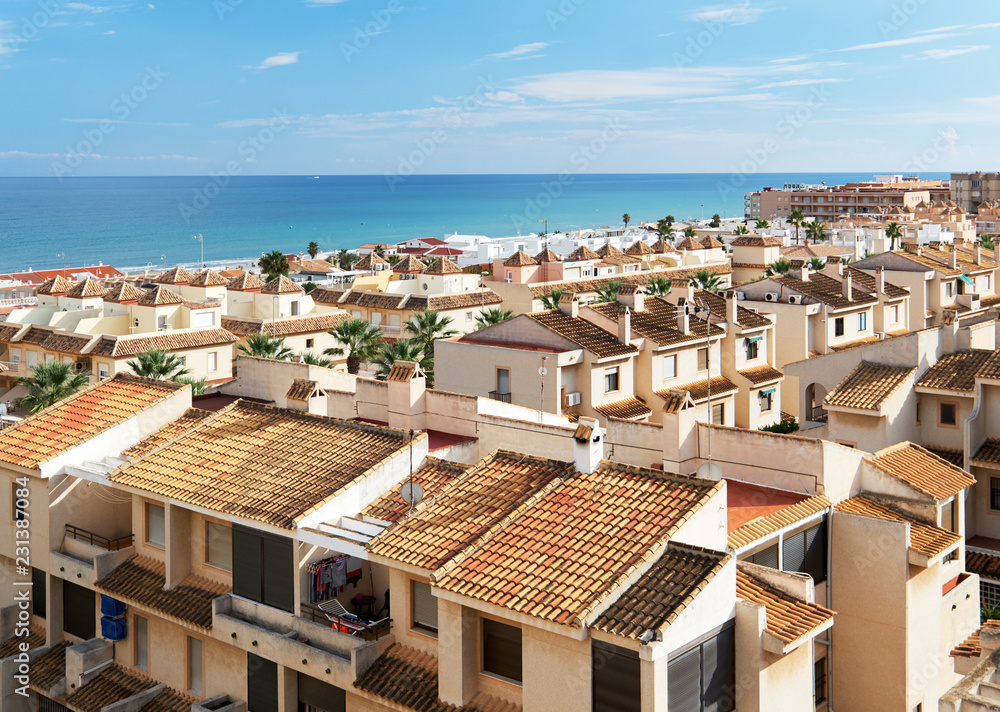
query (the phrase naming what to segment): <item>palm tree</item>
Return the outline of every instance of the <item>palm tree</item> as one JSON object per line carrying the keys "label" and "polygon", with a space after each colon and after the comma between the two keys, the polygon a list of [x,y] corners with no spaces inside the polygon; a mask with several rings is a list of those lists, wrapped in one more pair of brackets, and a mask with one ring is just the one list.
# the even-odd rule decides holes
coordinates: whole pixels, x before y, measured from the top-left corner
{"label": "palm tree", "polygon": [[305,294],[309,294],[319,286],[315,283],[310,281],[302,284],[302,287]]}
{"label": "palm tree", "polygon": [[696,237],[696,232],[693,227],[688,226],[683,232],[684,236],[688,238],[692,238]]}
{"label": "palm tree", "polygon": [[611,280],[598,287],[596,291],[596,302],[601,303],[612,302],[617,300],[618,294],[622,286],[622,282],[618,280]]}
{"label": "palm tree", "polygon": [[262,256],[258,262],[258,265],[262,271],[267,273],[269,280],[281,275],[287,276],[289,272],[289,266],[287,258],[280,250],[275,250]]}
{"label": "palm tree", "polygon": [[136,375],[157,380],[176,380],[180,377],[188,375],[191,371],[186,368],[182,359],[176,355],[160,349],[152,349],[146,352],[137,354],[136,359],[128,361],[127,364]]}
{"label": "palm tree", "polygon": [[422,347],[413,340],[407,339],[399,339],[382,344],[374,356],[374,361],[376,365],[376,379],[385,381],[389,372],[396,361],[405,361],[418,362],[429,382],[433,382],[432,363]]}
{"label": "palm tree", "polygon": [[559,288],[554,288],[546,294],[540,297],[544,309],[547,310],[555,309],[559,308],[559,303],[562,296],[566,290]]}
{"label": "palm tree", "polygon": [[780,276],[786,276],[789,272],[791,267],[791,263],[787,258],[782,257],[770,265],[765,270],[765,276],[769,277]]}
{"label": "palm tree", "polygon": [[346,356],[348,373],[355,374],[359,373],[361,361],[370,361],[375,355],[383,336],[383,332],[376,326],[359,318],[345,319],[327,332],[337,339],[341,346],[324,349],[324,355],[333,356]]}
{"label": "palm tree", "polygon": [[334,365],[331,359],[324,358],[311,352],[303,352],[298,355],[301,359],[302,363],[315,366],[330,368]]}
{"label": "palm tree", "polygon": [[307,247],[307,251],[310,256],[314,260],[319,251],[319,247],[318,243],[314,241],[310,241]]}
{"label": "palm tree", "polygon": [[19,407],[27,407],[33,412],[39,412],[74,393],[88,384],[89,372],[73,373],[71,365],[60,361],[53,361],[38,364],[32,368],[31,376],[17,378],[16,382],[26,388],[28,393],[14,402]]}
{"label": "palm tree", "polygon": [[672,280],[660,275],[654,277],[650,277],[646,284],[646,289],[647,293],[657,296],[667,296],[670,292],[672,288]]}
{"label": "palm tree", "polygon": [[668,215],[664,218],[668,224],[672,224],[676,221],[674,216],[672,215]]}
{"label": "palm tree", "polygon": [[434,340],[451,338],[460,332],[451,328],[452,317],[442,317],[437,310],[426,310],[421,312],[415,312],[412,318],[405,323],[404,329],[412,335],[412,341],[423,350],[428,359],[433,359]]}
{"label": "palm tree", "polygon": [[901,242],[902,236],[902,230],[899,224],[895,222],[890,222],[886,228],[886,236],[890,238],[890,251],[895,250],[896,241],[898,238]]}
{"label": "palm tree", "polygon": [[740,225],[734,230],[734,234],[741,235],[745,235],[750,233],[749,229],[744,225]]}
{"label": "palm tree", "polygon": [[631,216],[627,212],[623,214],[622,219],[625,227],[627,228],[630,221],[631,221]]}
{"label": "palm tree", "polygon": [[823,270],[826,265],[825,261],[817,257],[812,257],[809,262],[809,269],[815,272],[819,272]]}
{"label": "palm tree", "polygon": [[691,281],[696,288],[711,292],[717,292],[721,290],[723,285],[721,279],[709,269],[700,269],[692,276]]}
{"label": "palm tree", "polygon": [[505,310],[500,307],[495,307],[482,312],[476,316],[477,330],[501,323],[514,317],[513,311],[509,310]]}
{"label": "palm tree", "polygon": [[284,344],[284,338],[273,338],[265,332],[247,336],[245,345],[241,344],[237,348],[238,352],[254,357],[276,360],[289,360],[293,354],[292,350]]}
{"label": "palm tree", "polygon": [[813,244],[817,244],[821,241],[828,239],[823,223],[815,220],[807,224],[806,228],[807,234],[807,238],[811,237],[813,240]]}
{"label": "palm tree", "polygon": [[721,223],[721,216],[718,214],[713,214],[711,222],[709,224],[710,227],[716,228],[720,227]]}
{"label": "palm tree", "polygon": [[360,260],[360,256],[345,249],[341,249],[337,256],[337,261],[338,265],[341,269],[350,270],[354,264]]}
{"label": "palm tree", "polygon": [[204,394],[206,385],[206,378],[196,379],[192,378],[194,377],[183,376],[171,379],[176,382],[186,384],[192,386],[192,396],[199,396]]}
{"label": "palm tree", "polygon": [[401,256],[397,254],[390,254],[386,259],[390,266],[394,266],[402,260]]}
{"label": "palm tree", "polygon": [[757,220],[755,225],[755,229],[766,229],[770,227],[770,223],[766,220]]}
{"label": "palm tree", "polygon": [[790,213],[787,219],[788,223],[795,226],[796,230],[795,236],[796,244],[799,244],[799,228],[805,221],[805,217],[803,211],[799,208],[795,208]]}
{"label": "palm tree", "polygon": [[984,234],[980,236],[981,244],[981,248],[988,250],[995,250],[994,234]]}

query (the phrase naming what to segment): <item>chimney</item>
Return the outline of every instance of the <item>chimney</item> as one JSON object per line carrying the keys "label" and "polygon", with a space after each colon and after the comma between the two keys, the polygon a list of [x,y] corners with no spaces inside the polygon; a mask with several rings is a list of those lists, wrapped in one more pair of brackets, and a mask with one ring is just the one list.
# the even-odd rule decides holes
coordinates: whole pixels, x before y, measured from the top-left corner
{"label": "chimney", "polygon": [[737,322],[737,310],[738,305],[735,291],[730,291],[726,293],[726,319],[729,324],[735,326]]}
{"label": "chimney", "polygon": [[626,284],[621,286],[617,298],[618,304],[628,307],[634,312],[645,311],[644,298],[644,292],[640,286],[632,284]]}
{"label": "chimney", "polygon": [[628,306],[623,305],[619,305],[618,322],[618,341],[628,346],[631,334],[631,311]]}
{"label": "chimney", "polygon": [[953,248],[950,252],[948,257],[948,261],[949,267],[953,269],[957,269],[957,248]]}
{"label": "chimney", "polygon": [[686,303],[693,303],[695,299],[695,290],[693,282],[688,282],[686,289],[685,295],[686,299]]}
{"label": "chimney", "polygon": [[810,280],[809,278],[812,271],[808,264],[803,264],[803,265],[800,271],[800,277],[801,281],[805,282],[809,282]]}
{"label": "chimney", "polygon": [[570,292],[566,292],[560,297],[559,304],[559,309],[568,316],[575,318],[579,316],[579,304],[574,293]]}
{"label": "chimney", "polygon": [[885,270],[883,266],[878,266],[876,269],[876,289],[878,294],[885,294],[885,276],[884,272]]}
{"label": "chimney", "polygon": [[994,260],[1000,265],[1000,239],[994,239]]}
{"label": "chimney", "polygon": [[687,303],[684,304],[677,307],[677,330],[686,335],[690,334],[690,319],[688,312]]}
{"label": "chimney", "polygon": [[849,270],[842,283],[842,294],[845,299],[849,301],[853,301],[853,278],[852,274]]}
{"label": "chimney", "polygon": [[981,246],[978,241],[975,245],[973,252],[973,260],[975,265],[981,265],[982,255]]}
{"label": "chimney", "polygon": [[387,377],[387,418],[389,427],[404,430],[422,430],[426,428],[426,377],[416,362],[396,361]]}
{"label": "chimney", "polygon": [[578,471],[584,474],[590,474],[599,468],[604,455],[604,432],[596,418],[580,417],[574,434],[573,453],[575,466]]}

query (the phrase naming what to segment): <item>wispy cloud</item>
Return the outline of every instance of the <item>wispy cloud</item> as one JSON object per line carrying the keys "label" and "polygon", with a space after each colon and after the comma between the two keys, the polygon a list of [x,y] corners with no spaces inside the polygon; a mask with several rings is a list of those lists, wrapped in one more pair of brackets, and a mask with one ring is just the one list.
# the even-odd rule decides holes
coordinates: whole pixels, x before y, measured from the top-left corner
{"label": "wispy cloud", "polygon": [[725,95],[676,99],[674,103],[682,104],[701,103],[732,102],[770,101],[776,98],[773,94],[767,93],[750,93],[752,94]]}
{"label": "wispy cloud", "polygon": [[984,50],[990,46],[980,45],[978,46],[970,46],[955,48],[943,48],[924,50],[916,57],[921,59],[940,60]]}
{"label": "wispy cloud", "polygon": [[97,6],[85,3],[71,2],[62,4],[61,7],[66,10],[90,13],[93,14],[100,14],[117,8],[110,6]]}
{"label": "wispy cloud", "polygon": [[689,16],[692,21],[699,22],[716,22],[731,25],[745,25],[758,21],[763,14],[771,9],[753,5],[749,2],[745,1],[722,5],[708,6],[694,10]]}
{"label": "wispy cloud", "polygon": [[966,28],[966,25],[953,25],[949,26],[945,26],[931,29],[916,31],[912,34],[917,35],[934,34],[944,32],[948,32],[961,29]]}
{"label": "wispy cloud", "polygon": [[189,123],[173,122],[148,122],[92,118],[79,119],[63,118],[64,121],[72,123],[100,123],[121,124],[151,126],[180,127],[188,127],[193,125]]}
{"label": "wispy cloud", "polygon": [[252,68],[262,70],[273,67],[291,65],[297,63],[300,52],[281,52],[263,60],[260,65]]}
{"label": "wispy cloud", "polygon": [[937,33],[920,35],[879,42],[857,45],[837,50],[841,52],[885,48],[930,42],[957,36],[956,33]]}
{"label": "wispy cloud", "polygon": [[512,49],[505,52],[490,54],[489,57],[493,59],[497,59],[522,58],[526,55],[534,55],[550,46],[547,42],[536,42],[518,45]]}
{"label": "wispy cloud", "polygon": [[109,30],[103,33],[105,35],[115,35],[117,31],[113,30]]}
{"label": "wispy cloud", "polygon": [[848,80],[836,78],[818,78],[814,79],[800,79],[769,83],[759,85],[753,88],[760,89],[765,89],[783,87],[789,87],[806,86],[822,84],[842,83]]}
{"label": "wispy cloud", "polygon": [[305,0],[305,5],[313,7],[322,7],[345,3],[348,0]]}

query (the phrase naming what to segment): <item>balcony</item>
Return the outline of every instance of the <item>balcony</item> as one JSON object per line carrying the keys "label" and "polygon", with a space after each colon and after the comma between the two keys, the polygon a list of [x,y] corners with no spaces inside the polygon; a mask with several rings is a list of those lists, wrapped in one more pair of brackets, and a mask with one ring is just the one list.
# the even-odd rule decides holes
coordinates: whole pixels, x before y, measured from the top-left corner
{"label": "balcony", "polygon": [[490,399],[506,403],[511,403],[511,393],[502,393],[494,390],[488,393]]}
{"label": "balcony", "polygon": [[61,548],[50,552],[53,564],[59,564],[52,573],[69,580],[80,579],[92,584],[123,562],[130,558],[135,552],[133,545],[134,535],[130,534],[116,539],[111,539],[67,523]]}
{"label": "balcony", "polygon": [[106,551],[118,551],[133,546],[134,538],[134,534],[130,534],[126,536],[115,539],[110,539],[70,524],[65,524],[65,537],[104,549]]}

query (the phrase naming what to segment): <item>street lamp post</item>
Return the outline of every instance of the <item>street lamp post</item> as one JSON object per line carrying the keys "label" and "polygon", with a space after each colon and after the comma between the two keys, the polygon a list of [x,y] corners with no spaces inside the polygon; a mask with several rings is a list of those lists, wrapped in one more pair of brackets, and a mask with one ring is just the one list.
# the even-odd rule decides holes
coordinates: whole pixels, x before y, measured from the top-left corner
{"label": "street lamp post", "polygon": [[203,269],[205,265],[204,262],[204,240],[203,235],[199,234],[194,236],[193,235],[193,239],[199,240],[201,244],[201,266]]}

